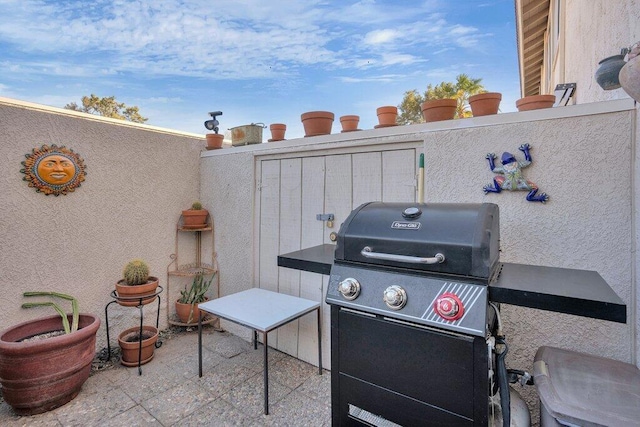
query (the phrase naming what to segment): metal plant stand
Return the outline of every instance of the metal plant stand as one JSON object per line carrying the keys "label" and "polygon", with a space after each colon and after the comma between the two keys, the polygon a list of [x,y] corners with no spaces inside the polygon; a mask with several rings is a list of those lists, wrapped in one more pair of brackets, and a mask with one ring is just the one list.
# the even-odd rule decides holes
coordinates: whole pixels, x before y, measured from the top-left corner
{"label": "metal plant stand", "polygon": [[[160,295],[163,291],[163,287],[159,285],[154,294],[137,297],[119,297],[114,289],[110,295],[113,300],[108,303],[105,307],[105,314],[107,338],[108,360],[111,360],[110,332],[108,310],[113,303],[127,303],[138,302],[136,306],[140,311],[139,347],[138,348],[138,374],[142,376],[141,361],[143,334],[144,314],[143,309],[144,305],[150,304],[156,298],[158,303],[156,317],[156,330],[159,325],[159,319],[161,300]],[[155,347],[158,348],[162,345],[162,341],[159,340],[155,343]],[[143,304],[143,300],[148,301],[151,297],[152,300]]]}

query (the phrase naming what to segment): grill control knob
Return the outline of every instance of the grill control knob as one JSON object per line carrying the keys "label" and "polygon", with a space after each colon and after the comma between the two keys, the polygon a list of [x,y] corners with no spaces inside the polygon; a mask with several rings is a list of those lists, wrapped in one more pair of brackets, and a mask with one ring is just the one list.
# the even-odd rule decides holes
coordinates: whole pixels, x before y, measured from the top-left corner
{"label": "grill control knob", "polygon": [[352,278],[346,278],[340,282],[338,286],[338,290],[346,300],[354,300],[359,296],[361,288],[360,283],[356,279]]}
{"label": "grill control knob", "polygon": [[447,292],[439,296],[436,300],[434,304],[434,309],[439,316],[446,320],[452,321],[460,319],[464,313],[464,307],[461,301],[458,296],[452,293]]}
{"label": "grill control knob", "polygon": [[398,310],[402,308],[406,305],[407,301],[407,295],[405,290],[401,286],[393,285],[386,288],[383,295],[383,300],[388,307],[394,310]]}

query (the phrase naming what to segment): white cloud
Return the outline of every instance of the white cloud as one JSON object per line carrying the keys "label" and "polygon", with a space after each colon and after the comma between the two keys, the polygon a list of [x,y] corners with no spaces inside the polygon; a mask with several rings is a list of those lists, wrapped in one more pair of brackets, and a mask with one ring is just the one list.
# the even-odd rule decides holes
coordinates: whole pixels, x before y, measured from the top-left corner
{"label": "white cloud", "polygon": [[393,41],[397,39],[399,35],[397,31],[390,29],[385,29],[381,30],[375,30],[370,32],[365,35],[364,39],[364,43],[371,45],[375,45],[393,42]]}

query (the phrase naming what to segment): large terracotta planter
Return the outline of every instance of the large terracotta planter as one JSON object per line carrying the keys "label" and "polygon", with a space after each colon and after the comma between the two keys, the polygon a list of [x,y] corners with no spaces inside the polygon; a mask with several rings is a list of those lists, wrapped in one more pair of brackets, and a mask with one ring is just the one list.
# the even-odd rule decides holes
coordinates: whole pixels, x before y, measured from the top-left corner
{"label": "large terracotta planter", "polygon": [[301,119],[305,132],[305,137],[321,135],[326,135],[331,133],[332,124],[334,120],[334,114],[326,111],[314,111],[301,114]]}
{"label": "large terracotta planter", "polygon": [[209,213],[207,209],[191,209],[182,211],[183,227],[192,229],[203,228],[207,226],[207,217]]}
{"label": "large terracotta planter", "polygon": [[272,137],[269,141],[269,142],[274,141],[280,141],[285,139],[284,136],[285,136],[286,128],[286,124],[276,123],[270,125],[270,129],[272,136]]}
{"label": "large terracotta planter", "polygon": [[475,95],[469,97],[469,103],[472,113],[474,117],[489,115],[493,115],[498,113],[499,107],[501,101],[502,95],[501,93],[488,92]]}
{"label": "large terracotta planter", "polygon": [[378,117],[379,125],[375,127],[380,127],[397,126],[397,116],[398,114],[397,107],[393,106],[383,106],[376,109],[377,117]]}
{"label": "large terracotta planter", "polygon": [[223,141],[224,139],[224,135],[222,134],[217,134],[213,133],[215,134],[207,134],[206,136],[207,148],[209,150],[218,149],[222,148]]}
{"label": "large terracotta planter", "polygon": [[516,101],[516,105],[519,111],[526,111],[538,109],[551,108],[555,102],[556,98],[555,95],[535,95],[522,98]]}
{"label": "large terracotta planter", "polygon": [[[66,404],[77,396],[83,384],[89,376],[92,362],[95,356],[96,334],[101,322],[96,316],[89,314],[80,314],[78,331],[54,337],[28,342],[18,342],[25,338],[63,329],[60,315],[56,315],[19,324],[3,331],[0,335],[0,380],[3,398],[18,415],[30,415],[45,412]],[[72,315],[68,315],[70,323]]]}
{"label": "large terracotta planter", "polygon": [[346,115],[340,117],[340,121],[342,126],[342,132],[349,132],[358,130],[358,126],[360,117],[357,115]]}
{"label": "large terracotta planter", "polygon": [[121,350],[121,364],[128,367],[138,366],[138,360],[141,360],[140,365],[146,364],[153,359],[155,347],[158,337],[158,329],[153,326],[144,325],[143,328],[143,335],[141,356],[139,358],[140,350],[140,344],[139,337],[140,327],[134,327],[127,329],[119,335],[118,340]]}
{"label": "large terracotta planter", "polygon": [[421,109],[423,117],[426,122],[432,122],[446,120],[450,120],[454,118],[457,106],[457,99],[436,99],[434,100],[427,100],[421,104]]}
{"label": "large terracotta planter", "polygon": [[624,65],[620,71],[619,76],[620,83],[625,92],[636,101],[640,102],[640,56],[635,56]]}
{"label": "large terracotta planter", "polygon": [[[118,297],[127,298],[123,300],[118,299],[117,303],[123,306],[138,306],[142,297],[142,304],[145,305],[155,300],[155,293],[158,286],[159,282],[157,277],[149,276],[147,283],[139,285],[127,285],[123,279],[116,283],[116,291]],[[144,297],[150,295],[152,295],[147,298]]]}

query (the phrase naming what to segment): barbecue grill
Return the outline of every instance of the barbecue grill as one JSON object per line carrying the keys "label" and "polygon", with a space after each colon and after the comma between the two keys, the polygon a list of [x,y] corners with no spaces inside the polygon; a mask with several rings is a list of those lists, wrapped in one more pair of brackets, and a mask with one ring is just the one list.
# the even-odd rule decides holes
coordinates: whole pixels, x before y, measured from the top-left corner
{"label": "barbecue grill", "polygon": [[417,426],[432,425],[483,426],[488,424],[492,382],[490,378],[495,369],[492,347],[498,317],[497,306],[489,303],[488,286],[499,273],[499,212],[496,204],[412,204],[371,202],[363,205],[353,211],[340,228],[325,301],[331,305],[331,341],[332,425]]}

